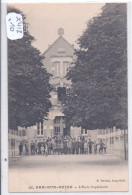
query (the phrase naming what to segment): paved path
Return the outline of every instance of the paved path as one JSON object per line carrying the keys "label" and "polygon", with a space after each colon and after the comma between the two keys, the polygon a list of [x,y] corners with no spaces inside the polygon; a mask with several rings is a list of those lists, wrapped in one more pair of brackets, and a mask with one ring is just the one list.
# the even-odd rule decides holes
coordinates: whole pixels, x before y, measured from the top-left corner
{"label": "paved path", "polygon": [[[106,180],[110,180],[114,179],[117,180],[121,179],[125,179],[125,183],[121,187],[126,190],[125,184],[128,178],[127,165],[127,161],[122,161],[117,158],[110,155],[51,155],[49,156],[22,156],[16,163],[11,162],[9,168],[9,184],[10,191],[18,192],[19,191],[23,192],[24,191],[32,192],[37,191],[36,186],[63,185],[71,185],[76,188],[72,191],[80,191],[79,185],[87,185],[89,186],[95,183],[97,185],[102,185],[102,183],[96,181]],[[115,183],[111,185],[105,182],[103,185],[107,185],[110,191],[115,187]],[[90,191],[94,191],[96,189],[91,189],[87,191]],[[51,190],[45,189],[40,190],[47,191]],[[115,188],[118,189],[119,185]],[[86,191],[87,189],[82,190]],[[14,178],[14,182],[12,182],[13,180]],[[31,185],[31,189],[29,189]]]}
{"label": "paved path", "polygon": [[50,167],[58,167],[65,165],[70,168],[72,164],[75,164],[79,166],[83,165],[88,166],[92,165],[93,166],[109,166],[114,165],[112,166],[120,165],[125,166],[126,163],[127,165],[127,161],[123,161],[118,158],[115,156],[109,155],[105,155],[99,154],[97,155],[48,155],[50,156],[41,155],[23,156],[16,161],[11,160],[10,165],[11,168],[25,168],[23,167],[30,168],[38,168],[43,167],[41,168]]}

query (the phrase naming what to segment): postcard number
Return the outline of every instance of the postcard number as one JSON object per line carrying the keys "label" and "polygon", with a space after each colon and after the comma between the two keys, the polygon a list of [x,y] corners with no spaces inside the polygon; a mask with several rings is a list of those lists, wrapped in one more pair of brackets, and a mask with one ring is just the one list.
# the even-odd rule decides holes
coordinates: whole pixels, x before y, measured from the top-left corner
{"label": "postcard number", "polygon": [[7,13],[6,19],[7,35],[8,38],[12,40],[14,40],[21,39],[23,36],[23,21],[22,16],[23,15],[19,14],[13,12],[8,14]]}

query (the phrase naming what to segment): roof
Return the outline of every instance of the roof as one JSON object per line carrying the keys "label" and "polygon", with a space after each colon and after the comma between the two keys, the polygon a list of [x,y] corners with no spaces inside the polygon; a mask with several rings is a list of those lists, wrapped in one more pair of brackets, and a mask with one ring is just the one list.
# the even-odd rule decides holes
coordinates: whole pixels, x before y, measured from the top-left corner
{"label": "roof", "polygon": [[75,49],[74,46],[69,43],[63,36],[59,36],[52,44],[52,46],[51,44],[48,48],[42,55],[45,55],[57,42],[61,39],[67,43],[72,49]]}

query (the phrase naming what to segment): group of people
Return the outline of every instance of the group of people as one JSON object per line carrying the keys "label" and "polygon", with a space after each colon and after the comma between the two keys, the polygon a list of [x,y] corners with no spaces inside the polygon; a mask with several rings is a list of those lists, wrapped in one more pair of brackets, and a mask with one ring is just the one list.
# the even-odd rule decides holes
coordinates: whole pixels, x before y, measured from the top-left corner
{"label": "group of people", "polygon": [[42,155],[61,154],[90,154],[95,153],[93,154],[102,153],[106,153],[106,147],[102,140],[101,139],[100,143],[96,143],[96,141],[94,141],[94,142],[89,139],[88,141],[83,137],[78,138],[78,139],[67,136],[59,137],[61,136],[55,136],[51,138],[49,136],[47,139],[43,139],[43,141],[36,142],[38,141],[34,140],[36,141],[31,141],[30,145],[27,140],[24,146],[21,141],[19,148],[19,153],[20,155],[24,154],[24,147],[25,149],[25,155],[30,155],[28,154],[35,155]]}

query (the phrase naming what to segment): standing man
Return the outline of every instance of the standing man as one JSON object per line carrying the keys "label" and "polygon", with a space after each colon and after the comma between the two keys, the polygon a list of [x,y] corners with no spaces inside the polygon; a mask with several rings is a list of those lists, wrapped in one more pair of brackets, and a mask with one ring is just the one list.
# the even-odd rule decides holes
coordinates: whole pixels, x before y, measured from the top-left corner
{"label": "standing man", "polygon": [[74,137],[72,140],[72,154],[75,154],[75,141],[76,141]]}
{"label": "standing man", "polygon": [[48,154],[48,145],[46,141],[45,146],[45,156],[49,155]]}
{"label": "standing man", "polygon": [[105,142],[103,146],[104,154],[106,154],[106,146]]}
{"label": "standing man", "polygon": [[38,144],[38,155],[41,155],[41,141],[39,141]]}
{"label": "standing man", "polygon": [[84,154],[84,140],[81,139],[80,142],[80,154]]}
{"label": "standing man", "polygon": [[75,143],[75,148],[76,154],[79,154],[79,139],[77,139],[77,141]]}
{"label": "standing man", "polygon": [[48,146],[48,155],[52,154],[51,153],[52,148],[52,144],[51,139],[48,139],[48,144],[47,142]]}
{"label": "standing man", "polygon": [[35,154],[38,154],[38,146],[37,141],[36,139],[34,144],[35,150]]}
{"label": "standing man", "polygon": [[102,140],[100,140],[100,144],[98,145],[100,145],[99,149],[99,153],[103,154],[101,153],[103,153],[104,144]]}
{"label": "standing man", "polygon": [[31,155],[34,155],[35,150],[35,146],[32,140],[30,147],[31,149]]}
{"label": "standing man", "polygon": [[44,138],[42,142],[44,149],[44,153],[45,155],[45,150],[46,140]]}
{"label": "standing man", "polygon": [[89,139],[88,146],[89,144],[89,153],[92,154],[92,146],[93,142]]}
{"label": "standing man", "polygon": [[88,146],[87,139],[84,144],[84,154],[88,154]]}
{"label": "standing man", "polygon": [[67,141],[65,137],[64,140],[63,144],[64,148],[64,154],[67,154]]}
{"label": "standing man", "polygon": [[69,154],[72,154],[72,139],[70,137],[69,144]]}
{"label": "standing man", "polygon": [[28,155],[29,149],[29,147],[28,140],[25,145],[25,155]]}
{"label": "standing man", "polygon": [[20,142],[19,147],[19,154],[21,157],[23,149],[23,145],[22,142]]}

